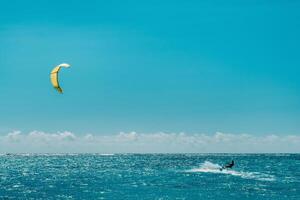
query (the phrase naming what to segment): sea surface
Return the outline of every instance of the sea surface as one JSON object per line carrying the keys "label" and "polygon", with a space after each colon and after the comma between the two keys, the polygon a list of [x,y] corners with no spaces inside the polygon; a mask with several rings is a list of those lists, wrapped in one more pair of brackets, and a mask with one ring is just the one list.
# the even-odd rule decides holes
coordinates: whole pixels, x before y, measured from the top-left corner
{"label": "sea surface", "polygon": [[[262,200],[267,199],[278,200],[289,199],[300,200],[300,154],[42,154],[1,154],[0,159],[0,199],[140,199],[172,200],[177,199],[209,199],[214,200],[241,199]],[[236,164],[233,169],[219,171],[221,166],[233,159]]]}

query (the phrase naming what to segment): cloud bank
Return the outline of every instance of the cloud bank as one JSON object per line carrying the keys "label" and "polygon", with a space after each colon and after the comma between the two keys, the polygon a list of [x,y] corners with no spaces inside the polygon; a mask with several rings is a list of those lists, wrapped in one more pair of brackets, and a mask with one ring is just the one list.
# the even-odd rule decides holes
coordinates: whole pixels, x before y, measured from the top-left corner
{"label": "cloud bank", "polygon": [[212,135],[202,134],[170,133],[159,132],[157,133],[140,133],[132,132],[126,133],[122,132],[114,135],[94,135],[90,134],[82,135],[77,135],[69,131],[54,133],[47,133],[39,131],[33,131],[25,134],[18,131],[14,131],[0,137],[0,153],[300,153],[300,135],[294,135],[282,136],[274,135],[256,136],[245,134],[231,134],[218,132]]}

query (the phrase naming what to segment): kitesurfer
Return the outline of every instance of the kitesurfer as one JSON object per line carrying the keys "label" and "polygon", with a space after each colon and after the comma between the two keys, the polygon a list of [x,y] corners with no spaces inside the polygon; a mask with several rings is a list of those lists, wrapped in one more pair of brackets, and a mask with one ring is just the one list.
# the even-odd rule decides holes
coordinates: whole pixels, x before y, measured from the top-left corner
{"label": "kitesurfer", "polygon": [[234,165],[234,161],[232,159],[231,163],[228,163],[228,164],[223,167],[225,168],[232,168]]}
{"label": "kitesurfer", "polygon": [[234,165],[234,163],[235,165],[234,160],[232,160],[231,163],[229,163],[225,165],[221,168],[220,167],[221,172],[223,169],[231,169]]}

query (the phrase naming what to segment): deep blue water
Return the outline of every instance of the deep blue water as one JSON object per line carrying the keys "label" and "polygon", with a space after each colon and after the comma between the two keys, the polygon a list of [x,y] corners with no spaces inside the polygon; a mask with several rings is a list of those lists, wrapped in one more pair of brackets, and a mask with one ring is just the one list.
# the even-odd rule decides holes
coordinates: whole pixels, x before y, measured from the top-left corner
{"label": "deep blue water", "polygon": [[[274,200],[281,199],[300,199],[300,154],[140,154],[127,154],[105,155],[98,154],[58,155],[43,155],[26,154],[22,155],[0,155],[0,199],[158,199],[211,199],[215,200],[222,199],[270,199]],[[232,159],[236,160],[236,166],[231,170],[220,171],[218,167]]]}

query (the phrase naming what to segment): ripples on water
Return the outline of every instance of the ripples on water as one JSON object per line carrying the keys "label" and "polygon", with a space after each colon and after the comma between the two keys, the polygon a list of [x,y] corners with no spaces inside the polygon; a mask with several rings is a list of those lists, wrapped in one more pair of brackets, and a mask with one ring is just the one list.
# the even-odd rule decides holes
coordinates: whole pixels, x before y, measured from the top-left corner
{"label": "ripples on water", "polygon": [[[149,154],[145,155],[131,154],[48,154],[41,155],[33,154],[4,155],[0,156],[0,199],[215,199],[288,199],[300,200],[300,154],[179,154]],[[236,166],[231,170],[220,171],[219,167],[232,159],[236,160]]]}

